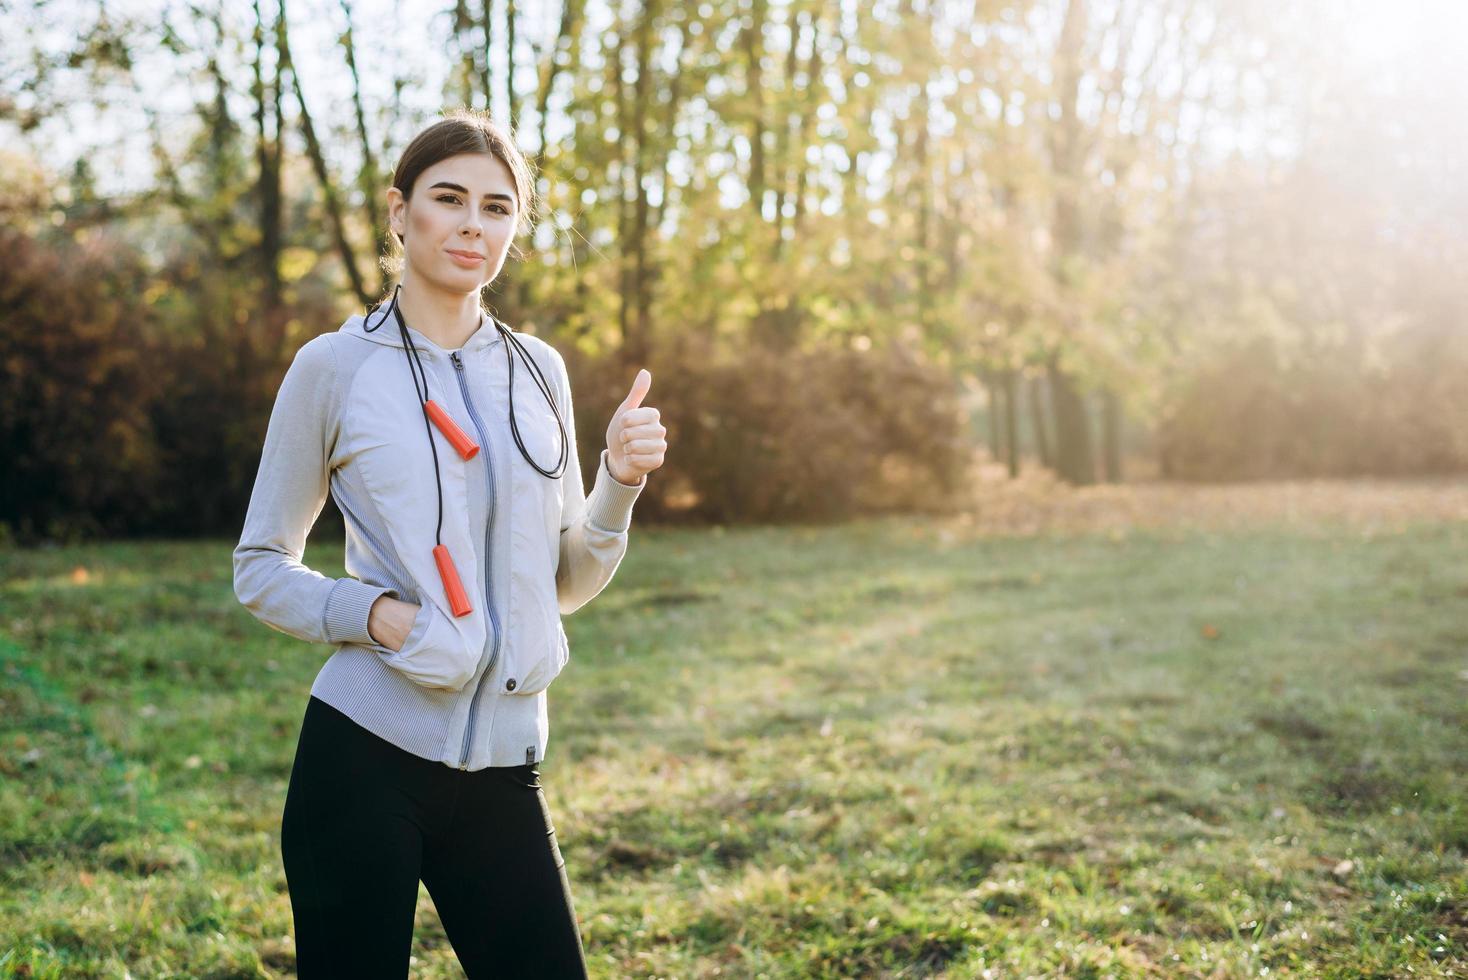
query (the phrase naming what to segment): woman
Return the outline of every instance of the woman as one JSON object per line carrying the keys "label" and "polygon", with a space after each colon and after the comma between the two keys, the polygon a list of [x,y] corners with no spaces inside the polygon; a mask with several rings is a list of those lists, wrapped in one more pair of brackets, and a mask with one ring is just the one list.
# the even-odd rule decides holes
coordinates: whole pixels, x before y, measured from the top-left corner
{"label": "woman", "polygon": [[[632,505],[667,448],[657,409],[641,405],[652,377],[643,369],[611,420],[590,495],[578,467],[570,388],[564,361],[551,346],[532,336],[513,332],[480,309],[480,289],[499,273],[516,233],[527,230],[536,206],[530,169],[508,133],[481,114],[460,110],[428,126],[405,148],[387,193],[390,228],[404,260],[392,299],[308,342],[296,354],[277,396],[233,569],[236,595],[266,625],[301,639],[338,645],[311,687],[282,816],[281,846],[296,931],[297,966],[300,977],[406,977],[418,885],[422,879],[468,976],[582,977],[585,964],[566,875],[538,774],[548,738],[546,690],[570,657],[560,620],[604,589],[625,552]],[[347,578],[331,579],[302,564],[303,545],[329,491],[345,518]]]}

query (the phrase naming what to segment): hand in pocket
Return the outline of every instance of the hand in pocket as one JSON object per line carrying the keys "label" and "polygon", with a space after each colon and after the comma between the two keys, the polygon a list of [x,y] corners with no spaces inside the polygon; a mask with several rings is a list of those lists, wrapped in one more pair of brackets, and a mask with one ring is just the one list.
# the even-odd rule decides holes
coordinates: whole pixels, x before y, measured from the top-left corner
{"label": "hand in pocket", "polygon": [[[470,681],[479,668],[480,654],[485,644],[480,635],[464,635],[457,622],[430,603],[423,606],[393,600],[392,606],[383,607],[382,639],[397,644],[376,643],[376,653],[386,664],[422,687],[445,691],[457,691]],[[378,635],[375,628],[369,628],[373,635]]]}
{"label": "hand in pocket", "polygon": [[374,641],[394,652],[400,651],[414,624],[420,605],[399,600],[383,594],[376,599],[369,613],[368,631]]}

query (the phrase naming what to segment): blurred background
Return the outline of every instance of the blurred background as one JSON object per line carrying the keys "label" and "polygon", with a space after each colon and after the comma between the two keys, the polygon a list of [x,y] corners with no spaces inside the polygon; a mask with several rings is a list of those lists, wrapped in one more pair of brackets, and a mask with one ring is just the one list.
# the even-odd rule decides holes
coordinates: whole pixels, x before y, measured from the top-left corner
{"label": "blurred background", "polygon": [[[637,502],[632,543],[609,589],[565,622],[574,662],[555,683],[546,781],[593,977],[1464,977],[1468,968],[1468,495],[1468,5],[1459,0],[883,0],[436,0],[0,2],[0,977],[292,977],[297,965],[277,832],[307,689],[330,649],[258,624],[233,594],[230,567],[278,383],[300,345],[384,296],[385,190],[405,144],[443,110],[469,105],[510,121],[539,172],[545,214],[483,299],[504,320],[557,346],[571,369],[584,470],[639,367],[649,368],[670,451]],[[463,977],[426,889],[416,906],[414,977]],[[340,520],[328,508],[305,558],[325,575],[343,576]]]}
{"label": "blurred background", "polygon": [[1256,0],[902,0],[458,1],[431,6],[373,0],[164,3],[0,3],[0,140],[4,326],[0,339],[0,535],[20,542],[102,535],[237,533],[278,380],[298,347],[391,290],[383,271],[385,189],[405,142],[443,108],[472,105],[510,122],[539,171],[546,212],[484,298],[501,319],[553,342],[572,362],[584,462],[639,365],[654,372],[650,398],[669,427],[669,461],[638,502],[639,520],[740,522],[838,519],[881,511],[966,507],[1012,479],[1067,484],[1449,474],[1468,466],[1468,293],[1460,287],[1468,251],[1468,92],[1460,49],[1468,14],[1453,0],[1264,3]]}

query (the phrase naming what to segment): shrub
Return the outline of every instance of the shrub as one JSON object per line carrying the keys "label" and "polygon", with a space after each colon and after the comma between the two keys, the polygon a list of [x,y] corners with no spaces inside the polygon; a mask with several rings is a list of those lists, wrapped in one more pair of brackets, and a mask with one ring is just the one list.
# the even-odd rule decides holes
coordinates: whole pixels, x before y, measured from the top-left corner
{"label": "shrub", "polygon": [[[654,382],[645,403],[657,407],[668,431],[669,453],[638,503],[639,515],[667,519],[688,518],[725,523],[835,520],[879,511],[941,508],[950,500],[964,475],[967,457],[956,385],[949,374],[896,346],[864,352],[842,349],[775,351],[755,347],[733,356],[713,357],[691,344],[653,352],[647,362]],[[593,361],[564,350],[573,379],[581,455],[588,474],[601,451],[610,414],[626,394],[638,365],[626,366],[612,358]]]}

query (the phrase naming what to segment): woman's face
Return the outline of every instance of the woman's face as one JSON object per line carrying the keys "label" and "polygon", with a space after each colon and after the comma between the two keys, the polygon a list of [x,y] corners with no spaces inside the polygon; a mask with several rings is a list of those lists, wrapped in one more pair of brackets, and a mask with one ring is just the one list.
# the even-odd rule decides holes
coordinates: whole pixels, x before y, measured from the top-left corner
{"label": "woman's face", "polygon": [[475,293],[499,274],[515,232],[519,207],[512,173],[499,158],[487,153],[465,153],[446,158],[421,171],[411,190],[411,200],[405,200],[398,188],[388,188],[389,222],[403,240],[406,270],[417,280],[454,293]]}

